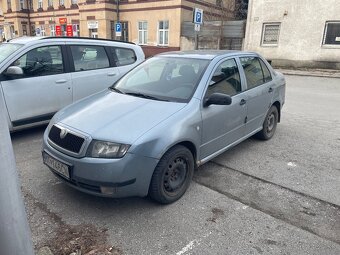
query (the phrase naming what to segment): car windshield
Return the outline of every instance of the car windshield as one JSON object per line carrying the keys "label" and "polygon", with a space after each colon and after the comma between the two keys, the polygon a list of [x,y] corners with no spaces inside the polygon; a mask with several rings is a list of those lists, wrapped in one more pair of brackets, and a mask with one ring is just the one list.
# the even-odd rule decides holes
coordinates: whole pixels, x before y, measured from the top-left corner
{"label": "car windshield", "polygon": [[194,93],[201,77],[209,62],[209,60],[175,57],[154,57],[147,60],[126,75],[112,87],[114,91],[140,97],[158,100],[178,102],[188,102]]}
{"label": "car windshield", "polygon": [[4,60],[10,55],[17,50],[23,46],[22,44],[5,43],[1,43],[3,44],[0,44],[0,63]]}

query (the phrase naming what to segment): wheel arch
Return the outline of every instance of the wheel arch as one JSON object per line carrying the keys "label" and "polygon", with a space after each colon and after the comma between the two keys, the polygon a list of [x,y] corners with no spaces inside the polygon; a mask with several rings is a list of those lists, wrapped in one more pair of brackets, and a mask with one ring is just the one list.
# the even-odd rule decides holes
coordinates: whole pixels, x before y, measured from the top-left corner
{"label": "wheel arch", "polygon": [[278,123],[280,123],[281,117],[281,103],[279,101],[275,101],[273,104],[273,106],[275,106],[277,108],[278,112]]}

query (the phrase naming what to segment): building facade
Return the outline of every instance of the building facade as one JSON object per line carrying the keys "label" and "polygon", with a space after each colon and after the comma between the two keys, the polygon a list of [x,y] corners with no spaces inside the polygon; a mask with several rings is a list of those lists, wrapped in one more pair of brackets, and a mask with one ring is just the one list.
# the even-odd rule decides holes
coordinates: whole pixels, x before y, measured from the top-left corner
{"label": "building facade", "polygon": [[[167,48],[173,50],[179,49],[180,45],[181,22],[186,21],[192,21],[193,8],[202,8],[206,14],[217,11],[221,0],[207,0],[203,1],[191,0],[163,0],[159,1],[153,0],[0,0],[0,30],[2,35],[7,39],[26,35],[41,36],[71,36],[94,37],[116,39],[133,42],[142,45],[146,50],[157,51],[157,48]],[[115,34],[115,27],[118,20],[121,25],[121,34]]]}
{"label": "building facade", "polygon": [[340,69],[340,0],[249,0],[248,16],[244,49],[258,52],[271,61],[276,66],[304,67],[323,68]]}

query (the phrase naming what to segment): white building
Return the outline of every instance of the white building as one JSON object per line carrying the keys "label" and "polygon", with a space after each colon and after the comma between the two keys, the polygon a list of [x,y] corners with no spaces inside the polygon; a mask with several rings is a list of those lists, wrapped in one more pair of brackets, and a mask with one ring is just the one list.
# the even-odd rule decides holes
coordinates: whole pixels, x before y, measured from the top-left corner
{"label": "white building", "polygon": [[248,17],[244,49],[258,52],[271,61],[274,66],[306,67],[340,69],[340,0],[249,0]]}

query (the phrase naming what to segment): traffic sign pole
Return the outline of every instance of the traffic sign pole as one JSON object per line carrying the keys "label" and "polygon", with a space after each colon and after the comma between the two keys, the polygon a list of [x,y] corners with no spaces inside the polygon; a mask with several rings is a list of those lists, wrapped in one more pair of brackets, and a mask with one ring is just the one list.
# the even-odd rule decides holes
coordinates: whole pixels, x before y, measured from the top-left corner
{"label": "traffic sign pole", "polygon": [[195,45],[195,50],[199,49],[198,48],[198,33],[200,30],[200,25],[203,24],[203,10],[198,8],[195,8],[193,14],[194,31]]}
{"label": "traffic sign pole", "polygon": [[29,227],[22,197],[15,164],[15,160],[6,117],[5,105],[2,93],[0,93],[0,171],[1,175],[0,180],[0,248],[1,249],[0,254],[17,254],[34,255],[33,251],[31,237],[31,233]]}

